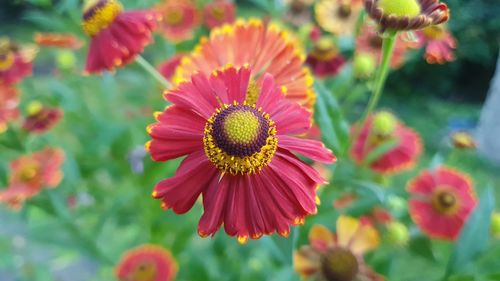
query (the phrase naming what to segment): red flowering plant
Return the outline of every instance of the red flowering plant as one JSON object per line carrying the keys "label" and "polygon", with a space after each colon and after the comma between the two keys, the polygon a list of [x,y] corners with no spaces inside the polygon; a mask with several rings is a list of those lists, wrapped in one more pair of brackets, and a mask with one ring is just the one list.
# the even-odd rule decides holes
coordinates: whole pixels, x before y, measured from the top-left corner
{"label": "red flowering plant", "polygon": [[[495,143],[484,138],[482,127],[495,112],[479,113],[467,99],[455,98],[456,93],[468,90],[480,81],[475,73],[463,72],[464,56],[475,67],[466,51],[470,44],[484,44],[466,37],[487,33],[470,22],[459,22],[467,15],[482,14],[449,0],[453,13],[439,0],[294,0],[276,1],[186,0],[174,1],[89,0],[80,1],[30,1],[30,5],[3,5],[1,15],[20,15],[0,25],[8,36],[0,41],[0,246],[0,280],[117,280],[124,281],[239,280],[393,281],[494,280],[499,273],[498,244],[500,217],[493,187],[500,187],[496,168],[482,158]],[[33,61],[36,50],[31,43],[42,50]]]}

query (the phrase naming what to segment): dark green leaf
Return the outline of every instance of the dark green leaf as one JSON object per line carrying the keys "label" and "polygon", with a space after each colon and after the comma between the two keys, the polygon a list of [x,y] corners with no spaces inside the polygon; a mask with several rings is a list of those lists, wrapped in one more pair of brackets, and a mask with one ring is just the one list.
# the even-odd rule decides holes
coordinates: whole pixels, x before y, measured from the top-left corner
{"label": "dark green leaf", "polygon": [[492,188],[488,187],[481,195],[479,203],[465,224],[456,243],[447,267],[446,276],[451,276],[449,275],[458,271],[472,261],[482,252],[487,248],[488,243],[490,236],[490,231],[491,215],[495,206],[494,201],[494,196]]}

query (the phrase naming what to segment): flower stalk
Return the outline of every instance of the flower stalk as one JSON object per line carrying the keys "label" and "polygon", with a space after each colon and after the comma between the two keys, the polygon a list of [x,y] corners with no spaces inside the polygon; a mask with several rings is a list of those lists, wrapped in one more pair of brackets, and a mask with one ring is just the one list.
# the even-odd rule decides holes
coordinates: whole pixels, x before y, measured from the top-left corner
{"label": "flower stalk", "polygon": [[155,67],[154,67],[146,60],[140,55],[137,55],[136,59],[135,61],[149,74],[162,85],[165,89],[171,88],[171,83],[164,78],[156,69]]}

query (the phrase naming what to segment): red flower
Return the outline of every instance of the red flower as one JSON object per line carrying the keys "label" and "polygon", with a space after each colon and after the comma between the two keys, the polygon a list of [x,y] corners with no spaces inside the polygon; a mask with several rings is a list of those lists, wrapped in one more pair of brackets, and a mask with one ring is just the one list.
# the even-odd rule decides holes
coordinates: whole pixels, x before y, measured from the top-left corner
{"label": "red flower", "polygon": [[23,156],[11,162],[10,166],[11,172],[9,179],[9,186],[0,192],[0,202],[5,202],[14,207],[19,207],[25,199],[32,197],[39,193],[43,187],[54,188],[59,184],[63,176],[60,166],[64,160],[64,155],[63,151],[57,148],[45,148],[45,149],[34,153],[30,155]]}
{"label": "red flower", "polygon": [[153,245],[143,245],[134,249],[127,251],[122,257],[119,263],[115,269],[115,274],[120,281],[170,281],[174,280],[178,270],[178,266],[175,260],[169,251],[159,246]]}
{"label": "red flower", "polygon": [[177,67],[179,66],[184,55],[180,54],[176,54],[162,63],[157,67],[159,71],[167,80],[171,81]]}
{"label": "red flower", "polygon": [[211,29],[215,27],[220,26],[226,23],[230,23],[234,22],[235,18],[235,8],[234,4],[228,1],[222,0],[215,0],[214,2],[206,5],[203,10],[204,18],[204,22],[207,27]]}
{"label": "red flower", "polygon": [[56,33],[40,33],[38,32],[34,34],[33,39],[39,46],[46,47],[53,47],[71,49],[78,49],[83,46],[83,42],[77,37],[72,34]]}
{"label": "red flower", "polygon": [[215,69],[223,67],[228,64],[238,67],[248,64],[253,69],[254,78],[259,86],[262,82],[263,74],[267,72],[273,76],[277,84],[285,88],[287,98],[312,110],[315,100],[315,95],[313,89],[313,80],[309,70],[303,65],[305,57],[297,43],[285,30],[273,24],[269,25],[259,20],[252,19],[247,21],[238,20],[233,24],[212,29],[209,37],[201,39],[199,44],[191,54],[183,59],[174,76],[174,82],[178,83],[190,79],[191,75],[197,72],[201,72],[208,76]]}
{"label": "red flower", "polygon": [[[365,24],[362,28],[356,44],[356,52],[367,53],[373,54],[377,59],[377,63],[380,63],[382,52],[382,38],[376,30],[376,26],[369,24]],[[405,60],[407,50],[411,47],[415,47],[414,44],[404,41],[398,34],[390,63],[390,66],[395,69],[401,67]]]}
{"label": "red flower", "polygon": [[[351,156],[359,165],[363,165],[367,158],[374,150],[390,141],[396,141],[396,145],[372,161],[369,167],[378,173],[387,174],[397,173],[410,168],[415,164],[422,151],[422,144],[419,135],[412,129],[405,126],[391,114],[387,112],[380,112],[371,117],[370,116],[354,141],[350,151]],[[356,130],[354,126],[352,132],[353,134]]]}
{"label": "red flower", "polygon": [[227,235],[237,236],[240,242],[246,242],[248,238],[257,239],[263,235],[277,232],[283,236],[288,236],[290,224],[301,224],[305,216],[316,213],[316,187],[324,182],[319,173],[296,157],[292,152],[299,153],[316,161],[331,164],[336,158],[320,141],[297,138],[293,136],[305,133],[310,128],[311,112],[302,107],[285,99],[283,94],[271,75],[264,74],[260,86],[253,81],[248,67],[237,68],[229,67],[215,72],[209,77],[202,73],[193,75],[190,82],[181,83],[176,89],[166,92],[165,97],[172,105],[156,116],[158,122],[147,128],[152,139],[146,146],[154,161],[165,161],[187,155],[173,177],[159,182],[153,191],[153,197],[163,200],[163,208],[171,208],[175,212],[181,214],[190,210],[199,196],[203,194],[204,213],[199,222],[198,231],[201,236],[214,235],[223,223]]}
{"label": "red flower", "polygon": [[409,182],[407,190],[412,195],[409,204],[409,209],[411,217],[420,229],[432,238],[451,240],[455,240],[458,236],[465,222],[476,205],[476,199],[471,181],[468,175],[459,172],[447,167],[441,167],[434,170],[425,171]]}
{"label": "red flower", "polygon": [[156,8],[157,12],[162,15],[162,19],[160,27],[163,35],[169,40],[176,42],[183,41],[189,39],[193,36],[193,31],[199,22],[199,17],[197,9],[194,3],[189,0],[167,0]]}
{"label": "red flower", "polygon": [[347,280],[352,281],[356,280],[371,281],[381,281],[385,279],[375,272],[364,262],[363,255],[368,252],[374,249],[379,245],[380,239],[378,232],[372,225],[363,223],[359,220],[345,216],[340,216],[337,221],[336,234],[332,233],[329,229],[321,225],[314,225],[309,232],[309,239],[310,245],[302,246],[299,250],[294,253],[293,260],[295,271],[301,275],[304,279],[309,278],[312,280]]}
{"label": "red flower", "polygon": [[16,89],[12,86],[4,84],[5,83],[0,83],[0,134],[4,132],[7,128],[9,122],[17,118],[19,114],[18,105],[18,93]]}
{"label": "red flower", "polygon": [[116,67],[122,66],[134,60],[135,56],[143,51],[144,47],[152,42],[152,30],[157,27],[157,22],[160,17],[155,12],[139,10],[131,11],[122,11],[122,5],[116,0],[99,0],[97,1],[90,1],[93,3],[85,9],[83,15],[83,21],[82,25],[84,30],[91,38],[85,69],[86,73],[98,73],[105,70],[112,70]]}
{"label": "red flower", "polygon": [[63,112],[57,108],[53,108],[44,106],[38,103],[31,103],[29,109],[29,114],[24,121],[23,126],[22,124],[23,129],[32,133],[43,133],[47,131],[57,124],[63,116]]}
{"label": "red flower", "polygon": [[32,62],[37,52],[36,48],[29,46],[19,46],[10,41],[8,38],[0,37],[0,84],[15,84],[21,81],[23,78],[32,74]]}
{"label": "red flower", "polygon": [[316,76],[321,77],[336,76],[334,75],[338,74],[346,62],[343,56],[339,54],[337,49],[333,43],[333,38],[323,37],[315,42],[313,50],[307,55],[306,63],[311,67],[312,71]]}
{"label": "red flower", "polygon": [[419,40],[418,42],[420,47],[426,46],[425,53],[424,57],[429,64],[442,64],[453,61],[455,57],[453,52],[457,45],[456,41],[452,34],[448,31],[444,25],[438,25],[434,26],[430,26],[422,30],[417,33]]}

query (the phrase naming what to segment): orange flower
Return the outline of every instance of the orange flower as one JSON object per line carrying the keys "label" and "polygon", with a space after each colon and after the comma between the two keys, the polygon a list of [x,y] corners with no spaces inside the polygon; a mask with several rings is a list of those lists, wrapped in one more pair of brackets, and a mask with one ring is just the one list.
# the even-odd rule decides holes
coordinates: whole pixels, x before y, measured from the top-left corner
{"label": "orange flower", "polygon": [[410,181],[407,188],[411,196],[409,203],[409,211],[413,220],[421,230],[432,238],[436,238],[448,240],[455,240],[458,236],[464,224],[475,207],[477,203],[472,183],[468,175],[459,172],[447,167],[441,167],[434,170],[425,171]]}
{"label": "orange flower", "polygon": [[0,83],[0,134],[6,131],[8,122],[9,122],[17,118],[19,114],[18,107],[18,93],[16,89],[12,86],[7,85],[3,83]]}
{"label": "orange flower", "polygon": [[120,281],[170,281],[174,280],[178,270],[178,266],[175,260],[169,251],[159,246],[153,245],[143,245],[134,249],[127,251],[122,257],[119,263],[115,269],[115,274]]}
{"label": "orange flower", "polygon": [[29,155],[22,156],[10,163],[11,173],[9,179],[9,186],[0,192],[0,202],[5,202],[14,207],[19,207],[25,199],[32,197],[39,193],[43,187],[54,188],[62,181],[63,174],[60,167],[64,159],[64,155],[63,151],[57,148],[53,148],[49,147]]}
{"label": "orange flower", "polygon": [[207,27],[211,29],[215,27],[220,26],[226,23],[230,23],[234,22],[235,18],[235,5],[229,1],[221,0],[215,0],[214,2],[209,4],[205,5],[203,10],[204,16],[204,22]]}
{"label": "orange flower", "polygon": [[162,16],[162,20],[160,26],[163,35],[169,40],[176,42],[187,40],[193,36],[193,31],[199,22],[199,17],[197,9],[194,3],[189,0],[163,0],[165,2],[156,7],[156,11]]}
{"label": "orange flower", "polygon": [[[359,37],[357,38],[356,51],[358,53],[369,53],[375,56],[377,63],[380,63],[381,58],[382,54],[382,39],[381,35],[377,32],[376,27],[372,24],[365,24],[362,28]],[[390,63],[390,65],[393,69],[397,69],[403,65],[408,48],[416,47],[414,43],[406,42],[398,34]]]}
{"label": "orange flower", "polygon": [[363,255],[369,251],[373,250],[379,245],[380,239],[379,235],[375,228],[369,224],[365,224],[356,219],[345,216],[340,216],[337,221],[337,234],[332,233],[328,228],[321,225],[314,225],[310,231],[309,236],[310,245],[304,246],[294,253],[294,269],[304,278],[313,278],[310,280],[340,280],[353,281],[357,280],[372,281],[380,281],[385,279],[376,273],[364,262]]}
{"label": "orange flower", "polygon": [[32,62],[38,50],[32,46],[27,45],[25,46],[20,46],[14,43],[8,38],[4,37],[0,37],[0,84],[15,84],[21,81],[25,77],[31,75],[32,71]]}
{"label": "orange flower", "polygon": [[[420,137],[414,130],[404,125],[394,116],[391,113],[382,111],[368,118],[364,126],[353,143],[350,154],[354,161],[361,165],[363,165],[367,158],[374,150],[391,141],[396,141],[395,145],[387,151],[380,155],[369,164],[370,169],[382,174],[390,174],[397,173],[412,167],[422,153],[422,145]],[[353,133],[357,130],[353,127]]]}
{"label": "orange flower", "polygon": [[193,53],[183,59],[174,76],[174,82],[179,83],[190,78],[193,73],[200,72],[208,76],[214,71],[229,64],[238,68],[247,64],[254,72],[252,79],[258,84],[262,84],[263,74],[267,72],[273,76],[277,84],[283,88],[287,98],[300,104],[309,109],[313,108],[315,97],[313,90],[313,79],[309,71],[304,65],[305,56],[297,44],[287,32],[273,24],[268,24],[258,20],[252,19],[247,21],[239,20],[235,23],[212,29],[209,38],[203,37]]}
{"label": "orange flower", "polygon": [[455,58],[453,51],[456,49],[457,44],[455,39],[449,30],[443,25],[436,25],[434,26],[430,26],[417,33],[419,40],[419,47],[427,46],[426,47],[424,56],[428,64],[442,64],[453,61]]}
{"label": "orange flower", "polygon": [[24,130],[28,131],[32,133],[43,133],[47,131],[57,124],[63,116],[63,112],[58,108],[54,108],[45,106],[37,102],[31,102],[28,108],[28,115],[24,121],[22,126]]}
{"label": "orange flower", "polygon": [[42,33],[38,32],[34,34],[33,39],[38,46],[47,47],[52,47],[72,49],[80,49],[83,45],[83,41],[78,38],[72,34],[68,33]]}

